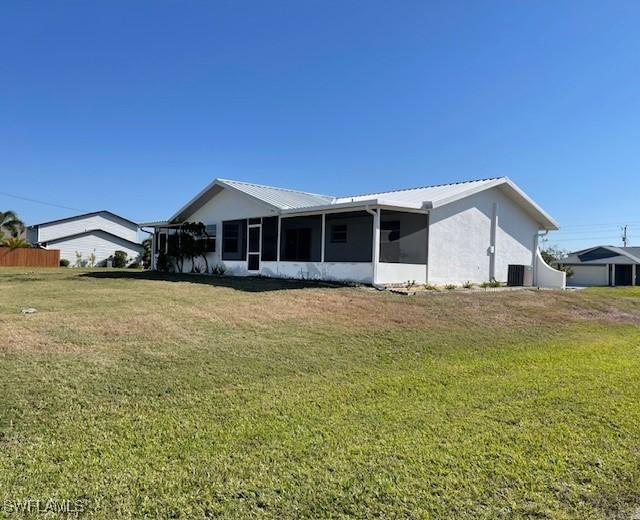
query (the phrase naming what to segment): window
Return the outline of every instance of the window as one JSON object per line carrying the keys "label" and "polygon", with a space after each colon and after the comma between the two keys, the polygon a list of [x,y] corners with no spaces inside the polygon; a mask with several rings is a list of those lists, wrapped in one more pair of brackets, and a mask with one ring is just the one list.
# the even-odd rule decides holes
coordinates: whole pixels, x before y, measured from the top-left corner
{"label": "window", "polygon": [[331,226],[330,241],[332,243],[347,243],[347,224],[335,224]]}
{"label": "window", "polygon": [[205,250],[207,252],[216,252],[216,246],[217,228],[215,224],[211,225],[206,225],[205,232],[207,236],[204,240]]}
{"label": "window", "polygon": [[262,219],[262,238],[261,257],[262,261],[277,261],[277,255],[278,225],[278,216],[274,217],[266,217]]}
{"label": "window", "polygon": [[232,221],[223,222],[222,251],[222,260],[246,260],[246,238],[247,220],[236,220]]}
{"label": "window", "polygon": [[239,229],[237,225],[233,224],[225,224],[224,232],[223,251],[226,253],[238,253],[240,248],[239,239]]}

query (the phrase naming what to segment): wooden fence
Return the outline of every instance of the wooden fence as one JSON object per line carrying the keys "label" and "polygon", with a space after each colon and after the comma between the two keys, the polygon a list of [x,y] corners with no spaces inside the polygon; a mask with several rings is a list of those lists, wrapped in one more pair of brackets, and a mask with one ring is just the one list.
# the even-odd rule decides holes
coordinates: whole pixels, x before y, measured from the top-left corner
{"label": "wooden fence", "polygon": [[53,250],[30,248],[20,248],[12,249],[5,247],[0,247],[0,267],[58,267],[60,259],[60,250]]}

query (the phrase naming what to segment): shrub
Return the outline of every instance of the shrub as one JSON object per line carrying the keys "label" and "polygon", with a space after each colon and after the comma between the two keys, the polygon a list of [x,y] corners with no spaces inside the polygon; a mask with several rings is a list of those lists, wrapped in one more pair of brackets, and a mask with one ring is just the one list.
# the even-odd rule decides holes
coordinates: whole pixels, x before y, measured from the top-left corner
{"label": "shrub", "polygon": [[211,274],[217,276],[222,276],[225,274],[226,270],[225,266],[221,264],[217,264],[211,268]]}
{"label": "shrub", "polygon": [[462,287],[466,289],[470,289],[474,287],[475,284],[469,281],[467,281],[463,283]]}
{"label": "shrub", "polygon": [[70,264],[69,260],[67,259],[60,259],[59,263],[60,267],[68,267]]}
{"label": "shrub", "polygon": [[432,291],[437,291],[440,289],[435,285],[430,283],[426,283],[423,287],[425,290]]}
{"label": "shrub", "polygon": [[119,250],[116,250],[113,255],[112,264],[114,268],[122,268],[126,267],[127,263],[127,253],[123,251]]}
{"label": "shrub", "polygon": [[156,270],[160,272],[170,272],[170,261],[168,255],[164,251],[160,251],[157,258],[156,263]]}
{"label": "shrub", "polygon": [[493,277],[490,281],[484,282],[480,285],[480,287],[485,288],[496,288],[501,287],[504,285],[502,283],[498,281],[494,278]]}
{"label": "shrub", "polygon": [[136,261],[135,261],[130,264],[129,264],[128,268],[131,269],[139,269],[142,267],[140,263]]}
{"label": "shrub", "polygon": [[85,265],[85,261],[83,260],[82,255],[79,251],[75,251],[75,255],[76,259],[74,266],[74,267],[79,268],[83,267]]}
{"label": "shrub", "polygon": [[11,237],[3,242],[1,245],[9,248],[13,250],[21,248],[30,248],[31,246],[27,241],[20,237]]}
{"label": "shrub", "polygon": [[447,284],[444,286],[446,290],[452,290],[456,289],[457,286],[454,284]]}

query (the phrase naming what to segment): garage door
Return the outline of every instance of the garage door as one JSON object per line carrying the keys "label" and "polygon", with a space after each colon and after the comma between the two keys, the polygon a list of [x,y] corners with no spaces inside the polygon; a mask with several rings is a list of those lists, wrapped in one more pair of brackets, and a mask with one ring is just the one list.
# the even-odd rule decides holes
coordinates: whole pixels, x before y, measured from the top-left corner
{"label": "garage door", "polygon": [[608,285],[608,274],[606,265],[591,265],[587,266],[583,265],[571,266],[573,270],[574,274],[567,279],[567,285],[574,286],[604,286]]}

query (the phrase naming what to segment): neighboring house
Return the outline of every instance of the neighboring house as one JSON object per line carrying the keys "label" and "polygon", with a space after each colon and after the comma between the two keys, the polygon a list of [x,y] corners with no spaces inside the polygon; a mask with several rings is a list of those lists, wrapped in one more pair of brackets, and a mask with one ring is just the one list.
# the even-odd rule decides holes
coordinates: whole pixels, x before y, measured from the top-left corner
{"label": "neighboring house", "polygon": [[73,266],[76,261],[76,251],[82,255],[83,260],[87,261],[93,252],[96,257],[96,265],[104,265],[109,257],[113,255],[116,250],[121,250],[126,252],[130,261],[136,260],[143,253],[143,247],[138,241],[138,224],[108,211],[103,210],[29,226],[27,230],[27,240],[34,245],[50,249],[59,249],[61,259],[67,259]]}
{"label": "neighboring house", "polygon": [[[547,287],[564,287],[564,274],[549,267],[542,259],[538,250],[539,232],[559,229],[554,220],[537,205],[507,177],[497,178],[346,197],[334,197],[223,179],[216,179],[167,221],[142,223],[141,227],[153,227],[154,268],[159,251],[169,252],[172,235],[180,224],[187,222],[203,222],[210,236],[209,265],[223,264],[228,274],[351,281],[378,284],[406,283],[461,284],[467,281],[478,283],[494,279],[506,282],[510,273],[522,282]],[[190,263],[186,262],[185,271],[190,270]]]}
{"label": "neighboring house", "polygon": [[640,247],[595,246],[587,249],[571,253],[565,258],[558,261],[559,265],[571,267],[573,274],[569,279],[570,286],[621,286],[640,285]]}

